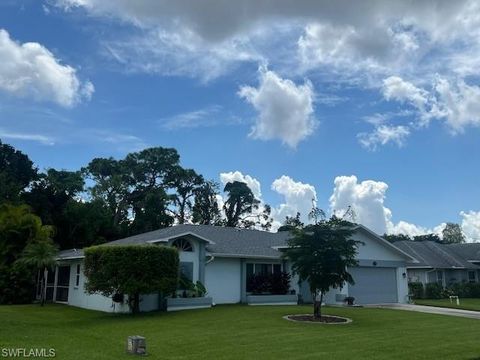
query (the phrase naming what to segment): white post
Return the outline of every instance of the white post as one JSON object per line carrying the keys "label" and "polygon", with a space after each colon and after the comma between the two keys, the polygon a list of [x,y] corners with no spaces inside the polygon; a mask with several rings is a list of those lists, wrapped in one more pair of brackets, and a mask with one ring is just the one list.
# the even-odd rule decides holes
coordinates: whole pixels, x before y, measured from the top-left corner
{"label": "white post", "polygon": [[457,306],[460,305],[459,297],[457,295],[456,302]]}

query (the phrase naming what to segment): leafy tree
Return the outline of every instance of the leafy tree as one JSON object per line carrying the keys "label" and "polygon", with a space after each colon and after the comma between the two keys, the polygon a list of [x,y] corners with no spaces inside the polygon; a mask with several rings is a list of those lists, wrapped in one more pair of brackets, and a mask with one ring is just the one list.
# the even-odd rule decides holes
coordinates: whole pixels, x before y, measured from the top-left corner
{"label": "leafy tree", "polygon": [[430,233],[431,234],[417,235],[413,237],[413,241],[430,241],[439,242],[440,244],[441,240],[440,237],[436,234]]}
{"label": "leafy tree", "polygon": [[301,214],[298,211],[295,216],[289,217],[291,216],[286,216],[286,218],[283,224],[283,225],[278,228],[278,232],[283,231],[291,231],[299,229],[301,229],[305,226],[303,222],[300,219]]}
{"label": "leafy tree", "polygon": [[246,227],[251,227],[252,223],[248,223],[247,217],[251,215],[254,210],[258,210],[260,201],[256,199],[253,193],[246,183],[237,181],[226,183],[224,188],[224,192],[228,193],[228,197],[224,204],[224,208],[226,219],[226,226],[231,227],[237,227],[242,225],[246,225]]}
{"label": "leafy tree", "polygon": [[131,223],[129,231],[130,234],[136,234],[155,230],[161,228],[167,227],[172,225],[174,221],[174,217],[169,213],[168,208],[171,197],[167,195],[162,188],[157,188],[150,190],[132,204],[133,208],[134,219]]}
{"label": "leafy tree", "polygon": [[37,216],[33,214],[28,206],[24,205],[15,206],[3,203],[0,207],[0,290],[0,303],[17,303],[30,301],[33,287],[33,279],[31,275],[31,269],[22,264],[16,262],[28,244],[35,242],[49,241],[53,234],[53,227],[42,225],[41,219]]}
{"label": "leafy tree", "polygon": [[179,224],[184,224],[187,216],[187,212],[191,211],[193,207],[193,199],[197,191],[204,182],[203,177],[199,175],[192,169],[185,169],[178,167],[172,175],[173,179],[172,180],[173,186],[175,190],[174,202],[177,207],[177,212],[176,216]]}
{"label": "leafy tree", "polygon": [[131,311],[135,313],[139,311],[140,295],[158,292],[168,294],[176,290],[178,280],[179,264],[178,252],[175,248],[155,245],[119,245],[117,246],[96,246],[85,249],[85,274],[88,279],[85,287],[88,293],[100,293],[105,296],[111,296],[115,294],[128,294]]}
{"label": "leafy tree", "polygon": [[[48,274],[48,270],[53,268],[56,262],[54,257],[57,255],[58,249],[51,240],[45,240],[43,241],[33,241],[28,244],[23,251],[21,256],[17,261],[17,263],[23,264],[30,268],[32,268],[38,272],[37,280],[41,287],[40,292],[41,295],[40,302],[43,307],[46,299],[46,285]],[[43,278],[40,274],[43,269]]]}
{"label": "leafy tree", "polygon": [[195,198],[192,213],[192,219],[194,223],[206,225],[219,225],[221,222],[221,215],[217,199],[218,189],[218,184],[212,181],[207,181],[195,189]]}
{"label": "leafy tree", "polygon": [[443,238],[443,243],[451,244],[456,243],[463,243],[466,241],[465,236],[459,224],[448,222],[442,232]]}
{"label": "leafy tree", "polygon": [[21,193],[29,186],[31,182],[37,178],[37,169],[33,166],[33,162],[24,154],[22,152],[7,144],[3,144],[0,140],[0,203],[5,201],[12,202],[17,202]]}
{"label": "leafy tree", "polygon": [[298,275],[300,280],[309,282],[314,305],[314,318],[321,319],[321,305],[324,294],[332,288],[344,287],[345,281],[354,285],[354,280],[347,268],[357,265],[356,255],[358,246],[363,243],[352,239],[355,224],[333,217],[328,220],[319,220],[303,229],[295,230],[295,236],[288,241],[289,248],[285,251],[285,257],[292,262],[292,271]]}
{"label": "leafy tree", "polygon": [[408,235],[404,234],[387,234],[385,233],[382,237],[391,243],[393,243],[397,241],[410,241],[414,240]]}

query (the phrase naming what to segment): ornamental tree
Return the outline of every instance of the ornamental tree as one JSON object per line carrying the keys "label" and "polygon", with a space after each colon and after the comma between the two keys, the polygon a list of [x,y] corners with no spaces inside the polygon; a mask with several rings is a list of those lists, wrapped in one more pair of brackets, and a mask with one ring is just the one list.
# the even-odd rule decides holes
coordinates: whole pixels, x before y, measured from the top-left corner
{"label": "ornamental tree", "polygon": [[178,280],[179,264],[178,252],[175,248],[155,245],[117,245],[115,246],[96,246],[85,249],[85,274],[88,278],[85,288],[88,293],[99,293],[105,296],[111,296],[115,294],[123,294],[128,295],[128,301],[131,311],[136,314],[139,310],[140,294],[163,293],[170,293],[176,290]]}
{"label": "ornamental tree", "polygon": [[357,265],[356,255],[358,246],[362,243],[351,238],[355,228],[355,224],[332,216],[330,220],[319,220],[315,224],[293,231],[294,235],[288,242],[289,247],[286,251],[284,256],[292,262],[292,271],[299,276],[299,280],[308,282],[314,306],[314,318],[321,319],[321,306],[324,294],[332,288],[342,288],[345,282],[354,284],[354,280],[347,268]]}

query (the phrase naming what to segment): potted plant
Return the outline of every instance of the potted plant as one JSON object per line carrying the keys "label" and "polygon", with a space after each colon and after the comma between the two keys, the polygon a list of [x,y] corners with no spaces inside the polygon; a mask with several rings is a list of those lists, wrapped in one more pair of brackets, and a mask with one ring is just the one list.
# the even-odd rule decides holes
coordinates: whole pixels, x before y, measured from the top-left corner
{"label": "potted plant", "polygon": [[354,304],[355,298],[351,296],[347,296],[349,297],[345,297],[344,302],[349,306],[353,306]]}

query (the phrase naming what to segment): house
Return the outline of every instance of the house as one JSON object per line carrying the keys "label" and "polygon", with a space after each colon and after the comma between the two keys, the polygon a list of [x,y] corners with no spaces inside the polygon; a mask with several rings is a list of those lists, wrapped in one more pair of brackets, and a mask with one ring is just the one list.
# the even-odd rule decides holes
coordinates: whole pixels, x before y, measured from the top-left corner
{"label": "house", "polygon": [[394,245],[416,259],[419,262],[407,262],[408,282],[420,282],[424,284],[437,282],[445,288],[455,283],[470,282],[479,282],[480,278],[480,267],[475,264],[480,264],[480,244],[443,244],[432,241],[396,241]]}
{"label": "house", "polygon": [[[247,280],[252,274],[290,271],[290,264],[282,258],[282,252],[286,247],[291,233],[287,232],[272,233],[264,231],[202,225],[178,225],[118,240],[105,244],[105,246],[132,244],[156,244],[178,247],[181,272],[194,282],[201,281],[205,286],[214,304],[253,303],[263,302],[278,303],[286,302],[280,297],[255,297],[247,291]],[[325,297],[325,302],[329,304],[341,303],[346,296],[354,296],[358,304],[406,302],[408,293],[406,270],[406,263],[415,261],[411,256],[383,239],[365,227],[358,225],[352,237],[363,242],[358,251],[358,266],[349,269],[355,281],[355,285],[346,285],[341,289],[332,289]],[[53,301],[90,309],[118,312],[128,311],[126,305],[113,303],[112,299],[98,294],[89,295],[83,290],[86,279],[83,272],[83,251],[73,249],[60,252],[55,270],[49,274],[47,288],[48,298]],[[295,294],[295,301],[312,302],[307,283],[299,283],[297,278],[293,277],[290,284],[291,294]],[[142,295],[141,311],[158,310],[160,301],[158,294]]]}

